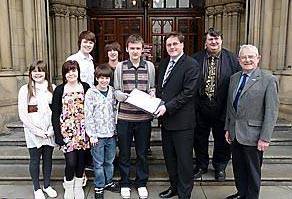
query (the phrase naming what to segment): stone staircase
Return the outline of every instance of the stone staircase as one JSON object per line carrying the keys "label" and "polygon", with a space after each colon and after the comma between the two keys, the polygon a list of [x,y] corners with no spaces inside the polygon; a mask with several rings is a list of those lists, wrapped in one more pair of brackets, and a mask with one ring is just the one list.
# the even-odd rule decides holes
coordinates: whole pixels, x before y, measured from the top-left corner
{"label": "stone staircase", "polygon": [[[292,127],[291,123],[279,121],[274,132],[271,145],[269,149],[264,155],[264,162],[262,170],[262,185],[292,185]],[[30,181],[28,169],[29,158],[28,151],[26,147],[22,125],[19,121],[6,126],[10,129],[10,133],[0,135],[0,181]],[[161,142],[160,129],[156,127],[158,125],[154,123],[153,126],[151,138],[151,144],[152,154],[149,158],[150,170],[150,182],[166,183],[168,179],[161,148]],[[234,181],[231,162],[229,164],[226,171],[227,176],[225,182],[218,183],[214,179],[214,171],[210,168],[208,174],[203,175],[202,179],[195,180],[195,184],[206,185],[233,185]],[[56,148],[55,148],[53,156],[53,165],[52,180],[60,181],[63,180],[64,172],[64,157],[62,152]],[[213,146],[212,137],[209,138],[211,140],[209,149],[211,154]],[[118,172],[116,171],[115,178],[118,179]],[[133,165],[134,163],[134,156],[133,154]]]}

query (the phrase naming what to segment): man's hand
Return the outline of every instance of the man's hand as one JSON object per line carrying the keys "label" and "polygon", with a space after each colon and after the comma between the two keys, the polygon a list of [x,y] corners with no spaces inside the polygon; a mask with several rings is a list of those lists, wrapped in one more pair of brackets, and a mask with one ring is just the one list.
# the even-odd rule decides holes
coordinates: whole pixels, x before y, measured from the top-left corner
{"label": "man's hand", "polygon": [[164,115],[166,111],[166,109],[165,105],[160,105],[162,106],[159,106],[157,110],[154,114],[157,116],[155,117],[159,117]]}
{"label": "man's hand", "polygon": [[261,140],[258,141],[257,148],[259,151],[263,151],[263,152],[267,150],[269,146],[269,142],[259,139]]}
{"label": "man's hand", "polygon": [[231,144],[232,142],[231,137],[229,131],[226,131],[225,136],[225,140],[226,138],[227,143]]}

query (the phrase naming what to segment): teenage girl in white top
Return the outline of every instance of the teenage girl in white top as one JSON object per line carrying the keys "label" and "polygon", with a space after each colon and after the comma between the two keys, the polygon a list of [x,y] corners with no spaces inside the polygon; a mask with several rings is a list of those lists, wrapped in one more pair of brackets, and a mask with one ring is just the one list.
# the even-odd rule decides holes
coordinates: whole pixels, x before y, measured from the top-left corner
{"label": "teenage girl in white top", "polygon": [[[55,144],[54,137],[54,133],[51,121],[52,112],[50,106],[52,99],[52,93],[55,86],[51,84],[48,77],[47,66],[41,59],[32,63],[29,69],[29,79],[28,83],[20,88],[18,98],[18,109],[20,118],[23,123],[26,142],[30,157],[29,170],[32,180],[34,188],[34,193],[35,199],[45,199],[44,191],[49,197],[57,197],[57,193],[50,185],[50,180],[52,168],[52,155]],[[41,155],[43,162],[42,164],[44,180],[44,186],[42,190],[39,182],[40,164]]]}

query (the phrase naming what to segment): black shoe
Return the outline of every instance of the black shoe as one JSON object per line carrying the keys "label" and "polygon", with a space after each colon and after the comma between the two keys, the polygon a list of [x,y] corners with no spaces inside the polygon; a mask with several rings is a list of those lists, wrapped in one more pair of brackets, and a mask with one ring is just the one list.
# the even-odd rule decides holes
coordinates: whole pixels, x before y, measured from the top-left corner
{"label": "black shoe", "polygon": [[102,188],[95,188],[95,199],[104,199],[104,189]]}
{"label": "black shoe", "polygon": [[203,176],[201,175],[207,173],[207,169],[203,169],[196,167],[193,172],[194,172],[194,179],[200,178]]}
{"label": "black shoe", "polygon": [[110,191],[116,193],[120,193],[120,187],[118,183],[116,182],[110,182],[112,183],[108,183],[107,186],[106,184],[104,190]]}
{"label": "black shoe", "polygon": [[173,197],[177,195],[177,191],[172,189],[170,186],[168,189],[160,193],[159,192],[159,197],[162,198],[169,198]]}
{"label": "black shoe", "polygon": [[215,170],[215,180],[221,182],[225,181],[226,175],[225,170]]}
{"label": "black shoe", "polygon": [[244,197],[240,197],[239,193],[238,193],[231,195],[225,198],[226,199],[244,199]]}

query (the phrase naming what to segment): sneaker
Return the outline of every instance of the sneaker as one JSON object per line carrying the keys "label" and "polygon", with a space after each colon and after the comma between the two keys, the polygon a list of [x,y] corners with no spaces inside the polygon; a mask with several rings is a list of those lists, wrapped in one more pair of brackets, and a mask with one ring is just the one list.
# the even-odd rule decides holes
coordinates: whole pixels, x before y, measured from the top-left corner
{"label": "sneaker", "polygon": [[148,192],[146,187],[139,187],[138,190],[138,194],[140,199],[147,199],[148,197]]}
{"label": "sneaker", "polygon": [[35,199],[46,199],[44,194],[42,190],[40,189],[36,190],[38,191],[34,191],[34,195]]}
{"label": "sneaker", "polygon": [[95,199],[104,199],[104,189],[102,188],[95,188]]}
{"label": "sneaker", "polygon": [[43,190],[49,197],[53,198],[57,197],[57,192],[50,186],[46,187],[48,188],[43,188]]}
{"label": "sneaker", "polygon": [[131,189],[127,187],[123,187],[122,186],[121,190],[120,194],[121,192],[121,197],[124,199],[129,199],[131,196],[131,191],[130,193]]}
{"label": "sneaker", "polygon": [[115,182],[110,182],[112,183],[108,183],[107,186],[106,184],[104,189],[106,190],[109,191],[116,193],[119,193],[120,192],[120,188],[119,184]]}

